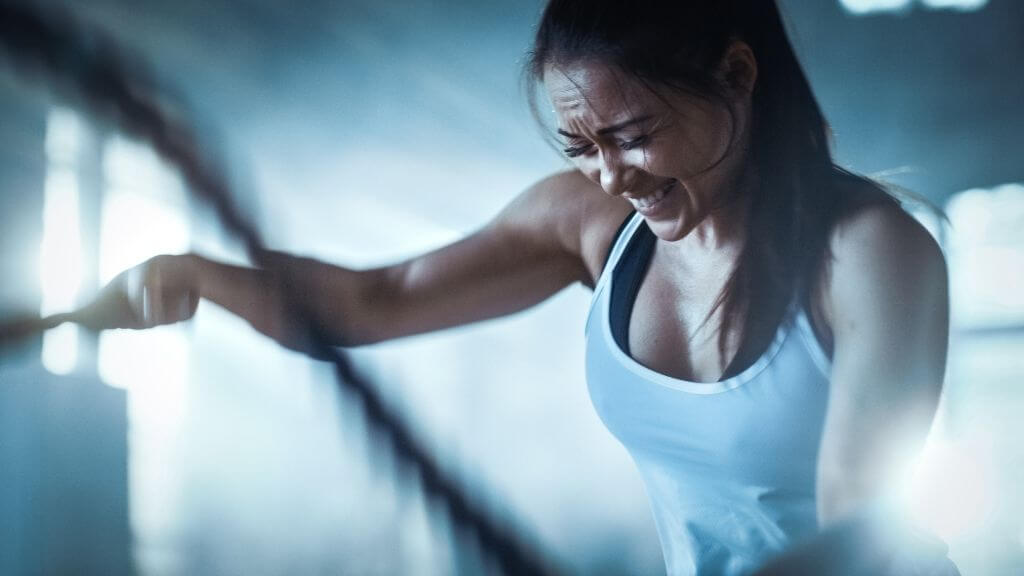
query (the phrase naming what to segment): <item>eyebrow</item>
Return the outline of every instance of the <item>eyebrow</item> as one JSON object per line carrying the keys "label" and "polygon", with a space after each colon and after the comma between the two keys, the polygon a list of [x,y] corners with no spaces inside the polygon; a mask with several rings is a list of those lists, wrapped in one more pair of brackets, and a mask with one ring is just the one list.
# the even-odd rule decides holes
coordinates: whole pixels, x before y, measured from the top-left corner
{"label": "eyebrow", "polygon": [[[630,126],[644,122],[651,119],[652,115],[646,115],[637,117],[612,125],[596,130],[597,135],[601,136],[621,130]],[[568,138],[577,138],[581,137],[580,135],[568,132],[559,128],[557,133]]]}

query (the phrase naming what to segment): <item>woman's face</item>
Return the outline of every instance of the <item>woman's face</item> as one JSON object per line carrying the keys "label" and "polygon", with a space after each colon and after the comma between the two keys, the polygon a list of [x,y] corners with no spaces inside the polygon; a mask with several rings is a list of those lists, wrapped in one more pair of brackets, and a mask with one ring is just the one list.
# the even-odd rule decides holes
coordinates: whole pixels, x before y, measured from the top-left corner
{"label": "woman's face", "polygon": [[660,238],[670,241],[681,239],[694,229],[738,184],[746,158],[749,98],[741,99],[732,116],[727,105],[668,89],[655,90],[607,65],[590,61],[563,67],[548,67],[543,78],[558,120],[558,131],[567,153],[581,172],[611,195],[625,197],[647,221],[652,231]]}

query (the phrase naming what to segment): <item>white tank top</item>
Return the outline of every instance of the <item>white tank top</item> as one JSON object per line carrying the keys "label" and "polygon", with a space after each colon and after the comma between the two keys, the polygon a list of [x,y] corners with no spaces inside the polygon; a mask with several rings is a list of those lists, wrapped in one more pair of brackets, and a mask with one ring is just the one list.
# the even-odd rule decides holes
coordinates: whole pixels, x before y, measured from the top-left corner
{"label": "white tank top", "polygon": [[613,336],[610,309],[613,276],[631,239],[645,225],[641,216],[635,214],[618,236],[595,290],[586,327],[586,373],[591,400],[605,425],[629,451],[646,486],[669,575],[747,575],[790,542],[817,532],[815,493],[816,462],[827,402],[830,364],[800,306],[791,306],[764,354],[736,376],[712,383],[691,382],[663,375],[636,362],[618,346]]}

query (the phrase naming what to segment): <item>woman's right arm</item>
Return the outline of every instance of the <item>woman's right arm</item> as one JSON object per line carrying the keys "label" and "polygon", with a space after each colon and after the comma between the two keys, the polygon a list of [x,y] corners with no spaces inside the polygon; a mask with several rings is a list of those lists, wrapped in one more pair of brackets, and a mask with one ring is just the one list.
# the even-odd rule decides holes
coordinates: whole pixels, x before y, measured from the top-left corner
{"label": "woman's right arm", "polygon": [[296,315],[283,305],[286,292],[292,297],[290,304],[302,306],[306,316],[335,345],[356,346],[507,315],[532,306],[574,282],[592,283],[597,252],[591,248],[607,220],[613,230],[629,210],[628,204],[610,198],[577,172],[565,172],[546,178],[523,192],[485,227],[460,241],[394,265],[364,270],[354,270],[301,257],[272,252],[266,269],[231,266],[196,256],[160,256],[127,273],[120,286],[133,313],[127,322],[123,317],[119,327],[143,328],[190,318],[200,297],[209,300],[248,321],[255,329],[288,347],[301,348],[300,332],[292,323]]}

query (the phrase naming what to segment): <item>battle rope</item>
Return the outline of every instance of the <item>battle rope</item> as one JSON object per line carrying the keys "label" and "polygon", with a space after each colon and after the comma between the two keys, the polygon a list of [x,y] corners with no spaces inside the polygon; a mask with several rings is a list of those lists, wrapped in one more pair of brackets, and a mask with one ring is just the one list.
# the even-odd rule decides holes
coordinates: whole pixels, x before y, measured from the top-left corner
{"label": "battle rope", "polygon": [[[144,63],[128,57],[111,39],[94,31],[86,31],[67,14],[43,11],[38,7],[2,0],[0,4],[0,46],[22,72],[46,72],[50,81],[83,100],[90,111],[113,121],[120,129],[149,143],[157,153],[179,169],[191,192],[213,205],[223,224],[244,243],[248,255],[257,266],[285,275],[285,271],[276,269],[273,254],[265,248],[258,233],[232,202],[227,180],[199,151],[196,134],[183,120],[182,110],[173,110],[158,97],[168,91],[160,88]],[[360,398],[371,430],[383,432],[398,459],[413,465],[427,494],[445,507],[455,525],[475,538],[486,556],[494,559],[506,575],[554,575],[553,567],[479,509],[442,470],[430,453],[418,442],[402,419],[384,404],[376,390],[354,370],[345,353],[329,345],[317,325],[310,319],[286,281],[285,303],[299,325],[307,331],[311,356],[333,363],[339,385]],[[46,327],[26,322],[21,329],[25,333]]]}

